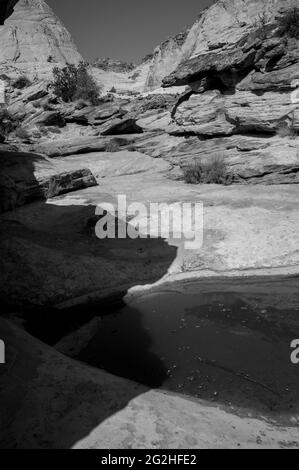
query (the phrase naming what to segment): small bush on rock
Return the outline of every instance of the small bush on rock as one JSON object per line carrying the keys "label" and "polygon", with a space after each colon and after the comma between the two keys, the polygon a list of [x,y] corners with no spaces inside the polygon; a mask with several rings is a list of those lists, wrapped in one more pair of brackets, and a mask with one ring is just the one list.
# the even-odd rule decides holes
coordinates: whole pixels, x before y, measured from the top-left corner
{"label": "small bush on rock", "polygon": [[204,162],[199,161],[195,161],[189,164],[183,169],[185,182],[189,184],[228,184],[231,182],[227,172],[226,165],[222,156],[217,155],[208,160]]}
{"label": "small bush on rock", "polygon": [[280,32],[281,35],[290,37],[291,38],[299,39],[299,8],[297,7],[296,7],[284,13],[278,20]]}
{"label": "small bush on rock", "polygon": [[75,99],[86,100],[95,105],[98,104],[100,89],[99,87],[93,78],[88,72],[86,67],[84,63],[80,63],[77,69],[77,80],[76,89],[74,97]]}
{"label": "small bush on rock", "polygon": [[56,96],[62,99],[63,101],[68,102],[79,100],[86,100],[94,105],[98,104],[100,88],[88,71],[85,63],[82,62],[77,66],[69,64],[62,68],[55,67],[53,70],[54,79],[52,83],[53,90]]}

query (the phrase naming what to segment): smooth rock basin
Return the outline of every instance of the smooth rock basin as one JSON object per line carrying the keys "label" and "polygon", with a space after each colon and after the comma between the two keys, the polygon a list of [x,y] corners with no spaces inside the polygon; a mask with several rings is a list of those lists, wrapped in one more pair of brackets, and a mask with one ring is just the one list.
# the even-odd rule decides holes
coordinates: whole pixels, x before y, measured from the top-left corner
{"label": "smooth rock basin", "polygon": [[[299,401],[299,365],[291,364],[291,341],[299,337],[299,318],[298,279],[266,281],[261,290],[258,280],[243,280],[236,284],[232,281],[222,286],[210,283],[208,291],[203,289],[201,283],[186,284],[183,289],[179,286],[127,299],[126,305],[103,317],[92,339],[79,355],[77,359],[120,376],[125,377],[150,387],[159,388],[209,401],[214,405],[222,405],[237,413],[245,413],[251,416],[261,415],[279,422],[298,425]],[[95,316],[98,307],[92,306]]]}

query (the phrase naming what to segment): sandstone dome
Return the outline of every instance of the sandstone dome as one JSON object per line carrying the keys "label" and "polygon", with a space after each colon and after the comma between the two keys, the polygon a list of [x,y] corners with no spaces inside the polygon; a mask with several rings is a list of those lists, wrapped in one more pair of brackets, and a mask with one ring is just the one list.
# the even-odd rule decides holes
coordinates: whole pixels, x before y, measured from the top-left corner
{"label": "sandstone dome", "polygon": [[14,74],[24,73],[29,77],[33,78],[37,75],[40,78],[44,76],[47,77],[54,66],[58,64],[73,63],[78,63],[82,58],[75,45],[70,34],[48,5],[42,0],[20,0],[17,2],[4,2],[3,6],[4,10],[4,19],[7,15],[7,11],[11,13],[10,7],[12,3],[16,3],[12,13],[0,28],[0,40],[1,44],[0,57],[0,69],[1,73],[9,72],[10,75]]}

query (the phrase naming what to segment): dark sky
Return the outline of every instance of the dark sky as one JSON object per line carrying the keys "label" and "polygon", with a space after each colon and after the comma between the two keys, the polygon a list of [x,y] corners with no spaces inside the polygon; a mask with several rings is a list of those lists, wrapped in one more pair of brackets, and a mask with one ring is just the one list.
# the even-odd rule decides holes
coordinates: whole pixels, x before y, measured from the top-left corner
{"label": "dark sky", "polygon": [[185,29],[186,26],[193,24],[201,10],[215,1],[213,0],[46,0],[71,33],[80,51],[87,61],[99,57],[109,57],[137,62],[147,54],[153,52],[154,48],[168,37],[176,34]]}

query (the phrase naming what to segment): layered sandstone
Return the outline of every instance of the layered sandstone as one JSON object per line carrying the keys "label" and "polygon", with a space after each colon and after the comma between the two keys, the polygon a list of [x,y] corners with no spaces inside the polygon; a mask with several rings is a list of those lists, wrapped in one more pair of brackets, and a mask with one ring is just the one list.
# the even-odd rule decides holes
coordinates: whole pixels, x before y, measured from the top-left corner
{"label": "layered sandstone", "polygon": [[[264,51],[270,60],[273,56],[271,50],[278,47],[277,43],[267,44],[267,34],[275,25],[277,18],[284,12],[297,6],[297,0],[287,0],[283,2],[276,0],[265,1],[261,0],[225,0],[217,2],[203,12],[190,30],[180,52],[180,63],[176,70],[163,80],[165,86],[169,86],[193,82],[209,74],[218,74],[233,68],[235,74],[241,71],[246,75],[247,71],[255,65],[255,61],[259,59],[262,61]],[[265,46],[265,42],[268,46],[261,53],[258,58],[255,52]],[[279,53],[283,55],[283,44],[280,44],[280,49],[275,57],[279,59]],[[250,33],[259,32],[258,37],[250,37]],[[257,43],[260,38],[260,44]]]}
{"label": "layered sandstone", "polygon": [[49,77],[54,66],[68,63],[78,63],[82,58],[77,49],[69,33],[48,5],[42,0],[19,0],[15,6],[12,14],[0,28],[0,40],[1,44],[0,59],[0,69],[2,73],[7,73],[10,75],[23,73],[32,78],[36,76],[41,77]]}
{"label": "layered sandstone", "polygon": [[4,21],[12,14],[14,7],[18,0],[0,0],[0,25],[3,25]]}

